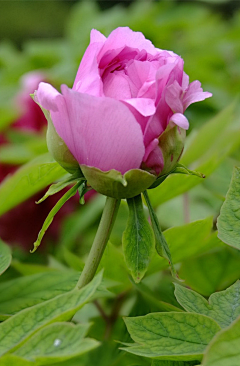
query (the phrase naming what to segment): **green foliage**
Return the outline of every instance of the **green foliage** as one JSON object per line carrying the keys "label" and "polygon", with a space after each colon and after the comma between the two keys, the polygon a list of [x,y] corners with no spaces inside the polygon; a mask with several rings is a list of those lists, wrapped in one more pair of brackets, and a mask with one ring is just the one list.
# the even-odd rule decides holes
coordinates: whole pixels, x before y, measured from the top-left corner
{"label": "green foliage", "polygon": [[193,291],[182,286],[176,284],[175,295],[178,301],[183,307],[186,311],[205,315],[210,317],[216,321],[222,328],[229,326],[240,314],[240,305],[239,301],[240,285],[240,281],[238,281],[226,290],[225,291],[217,292],[211,295],[208,301],[203,297],[197,293]]}
{"label": "green foliage", "polygon": [[28,360],[36,361],[38,364],[45,365],[63,361],[81,354],[88,352],[98,346],[98,342],[89,338],[84,338],[89,327],[89,324],[83,324],[75,325],[67,323],[54,323],[40,330],[22,346],[14,352],[14,354]]}
{"label": "green foliage", "polygon": [[101,282],[101,277],[99,274],[92,282],[81,290],[73,290],[71,291],[39,304],[21,311],[4,322],[0,324],[0,356],[11,350],[12,351],[16,349],[27,340],[38,330],[49,324],[56,322],[69,320],[85,303],[89,301]]}
{"label": "green foliage", "polygon": [[13,207],[30,197],[35,193],[39,191],[59,178],[66,174],[65,170],[51,158],[49,154],[45,154],[39,156],[30,162],[20,168],[16,173],[4,180],[0,187],[0,199],[1,203],[0,210],[0,214],[4,213]]}
{"label": "green foliage", "polygon": [[0,238],[0,275],[7,270],[8,267],[10,266],[12,258],[11,250]]}
{"label": "green foliage", "polygon": [[240,352],[239,348],[240,334],[240,319],[238,318],[232,325],[217,334],[210,343],[206,351],[203,361],[202,366],[234,366],[239,364],[240,360]]}
{"label": "green foliage", "polygon": [[226,199],[221,209],[220,215],[218,219],[218,235],[221,240],[227,244],[232,246],[240,250],[240,242],[239,238],[240,234],[240,216],[239,212],[240,208],[240,198],[239,194],[240,190],[240,168],[235,167],[232,179],[229,190],[226,196]]}
{"label": "green foliage", "polygon": [[141,195],[131,198],[127,200],[129,209],[129,216],[126,229],[123,235],[123,248],[125,260],[128,268],[133,278],[136,283],[140,282],[147,270],[149,262],[153,252],[154,244],[154,237],[152,229],[149,224],[146,218],[144,213]]}
{"label": "green foliage", "polygon": [[127,328],[132,338],[137,343],[129,344],[124,350],[128,352],[146,357],[169,360],[182,360],[187,361],[196,360],[200,360],[206,347],[213,337],[220,329],[215,321],[203,315],[188,313],[153,313],[140,317],[125,318]]}

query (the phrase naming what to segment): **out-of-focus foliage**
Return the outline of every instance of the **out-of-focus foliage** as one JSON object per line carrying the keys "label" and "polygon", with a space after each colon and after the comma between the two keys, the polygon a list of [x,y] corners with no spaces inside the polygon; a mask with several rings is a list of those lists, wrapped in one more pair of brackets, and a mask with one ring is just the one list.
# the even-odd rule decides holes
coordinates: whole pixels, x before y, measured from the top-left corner
{"label": "out-of-focus foliage", "polygon": [[[103,11],[94,1],[84,1],[71,4],[62,3],[57,13],[58,2],[35,3],[21,2],[14,8],[15,2],[6,2],[2,16],[8,11],[12,27],[6,27],[6,22],[0,22],[0,33],[3,39],[0,43],[0,132],[9,143],[0,144],[0,174],[7,167],[24,165],[0,185],[0,214],[12,213],[11,209],[65,174],[46,154],[45,132],[44,128],[36,133],[16,130],[13,123],[22,116],[22,111],[15,101],[21,90],[20,78],[29,71],[40,70],[47,80],[58,88],[65,82],[71,88],[81,58],[89,42],[90,29],[95,28],[107,35],[117,26],[128,26],[136,31],[140,31],[159,48],[172,50],[183,57],[186,71],[192,80],[199,79],[204,89],[213,93],[213,97],[188,109],[187,114],[190,124],[185,151],[181,161],[191,169],[195,169],[206,175],[206,179],[174,174],[170,176],[157,188],[148,192],[170,248],[173,262],[184,285],[206,297],[233,284],[240,276],[240,252],[226,245],[217,237],[216,220],[228,190],[234,166],[240,166],[239,100],[238,95],[240,88],[240,9],[230,1],[195,1],[189,2],[159,1],[135,1],[127,7],[119,4]],[[13,354],[4,355],[1,361],[3,365],[14,362],[18,365],[40,365],[49,363],[56,354],[46,356],[47,342],[41,345],[42,355],[29,350],[41,334],[52,334],[56,328],[47,321],[39,329],[39,323],[29,315],[29,319],[37,330],[36,334],[29,333],[29,341],[13,352],[18,341],[15,335],[15,320],[20,322],[26,319],[24,314],[32,314],[29,308],[46,310],[56,301],[67,300],[66,293],[74,288],[78,277],[77,271],[81,271],[94,236],[104,202],[103,196],[95,196],[84,206],[80,206],[74,211],[69,211],[58,228],[58,245],[49,240],[44,252],[27,253],[18,244],[18,228],[14,234],[16,238],[12,255],[6,244],[0,243],[0,284],[0,320],[11,318],[2,324],[2,330],[14,335],[12,339],[6,338],[2,344],[3,350],[12,349]],[[90,300],[98,298],[94,304],[90,302],[74,315],[74,323],[93,323],[87,335],[102,343],[89,343],[89,347],[96,348],[82,355],[72,352],[71,360],[54,358],[54,366],[88,366],[94,364],[101,366],[150,366],[152,361],[120,350],[115,340],[127,343],[131,340],[121,316],[137,317],[144,316],[150,312],[174,312],[176,318],[185,318],[188,314],[176,315],[184,311],[174,296],[173,282],[166,259],[153,255],[146,275],[141,284],[134,285],[127,272],[121,245],[123,232],[126,227],[128,209],[126,202],[122,201],[116,223],[100,267],[104,269],[104,282]],[[221,345],[239,329],[239,320],[212,339],[203,359],[203,365],[215,365],[215,348],[221,350],[218,357],[226,357]],[[200,348],[198,359],[189,357],[187,361],[153,361],[152,365],[171,366],[190,366],[199,364],[204,347]],[[33,7],[41,5],[41,22],[34,23]],[[75,334],[81,327],[74,327],[70,330],[63,325],[62,334]],[[28,29],[21,17],[22,13],[32,26]],[[32,34],[32,39],[22,40],[27,31]],[[237,348],[233,339],[231,343],[232,355]],[[196,315],[194,319],[201,322],[205,315]],[[213,323],[214,334],[218,326]],[[232,366],[228,358],[226,365]],[[54,321],[59,321],[56,314]],[[199,335],[204,330],[199,328]]]}

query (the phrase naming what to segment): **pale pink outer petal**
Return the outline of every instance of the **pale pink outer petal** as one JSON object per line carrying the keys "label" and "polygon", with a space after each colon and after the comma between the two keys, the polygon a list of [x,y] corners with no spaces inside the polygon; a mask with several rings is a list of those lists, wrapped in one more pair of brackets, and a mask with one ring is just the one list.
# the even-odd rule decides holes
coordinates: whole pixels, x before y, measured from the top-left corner
{"label": "pale pink outer petal", "polygon": [[64,141],[78,162],[89,166],[93,166],[105,171],[115,169],[119,171],[123,174],[128,170],[140,167],[145,151],[143,140],[143,135],[140,127],[132,114],[124,104],[111,98],[103,97],[96,97],[74,91],[63,85],[62,90],[63,95],[58,98],[53,98],[47,104],[52,106],[51,114],[52,120],[58,134]]}
{"label": "pale pink outer petal", "polygon": [[212,96],[212,94],[208,92],[203,92],[203,90],[201,87],[201,83],[197,80],[196,80],[191,83],[190,83],[188,88],[187,89],[185,94],[184,95],[183,100],[184,110],[186,110],[189,105],[196,102],[206,100],[204,99],[208,98]]}
{"label": "pale pink outer petal", "polygon": [[114,49],[112,50],[120,49],[125,47],[136,48],[140,50],[140,52],[143,48],[145,50],[149,53],[153,55],[158,54],[159,50],[155,48],[151,42],[151,41],[145,39],[144,35],[140,32],[135,32],[130,29],[131,28],[125,27],[119,27],[112,31],[108,37],[104,45],[99,54],[99,61],[103,55],[108,51]]}
{"label": "pale pink outer petal", "polygon": [[189,123],[187,119],[183,114],[180,113],[176,113],[172,115],[169,122],[173,122],[180,127],[186,130],[189,128]]}

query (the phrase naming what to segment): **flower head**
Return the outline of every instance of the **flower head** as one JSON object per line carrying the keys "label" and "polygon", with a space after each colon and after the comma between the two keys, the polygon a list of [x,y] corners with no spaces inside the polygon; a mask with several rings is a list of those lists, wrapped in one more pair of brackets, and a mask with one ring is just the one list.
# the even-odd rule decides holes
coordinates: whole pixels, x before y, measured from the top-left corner
{"label": "flower head", "polygon": [[[115,170],[123,174],[133,169],[141,169],[149,172],[156,177],[162,173],[166,174],[173,168],[180,156],[183,148],[183,138],[189,126],[188,120],[184,115],[185,110],[190,104],[210,97],[211,93],[203,92],[199,81],[195,81],[189,84],[189,79],[183,70],[183,61],[181,57],[170,51],[161,50],[157,48],[139,32],[134,32],[128,28],[116,28],[107,38],[95,29],[92,30],[90,43],[83,57],[72,89],[62,84],[61,94],[49,84],[41,83],[35,94],[35,99],[42,107],[50,112],[50,116],[57,133],[64,142],[80,166],[94,167],[104,172]],[[170,145],[165,141],[167,136],[173,138],[173,135],[178,137],[177,148],[171,143],[172,147],[169,155],[163,148]],[[165,133],[175,127],[176,133]]]}

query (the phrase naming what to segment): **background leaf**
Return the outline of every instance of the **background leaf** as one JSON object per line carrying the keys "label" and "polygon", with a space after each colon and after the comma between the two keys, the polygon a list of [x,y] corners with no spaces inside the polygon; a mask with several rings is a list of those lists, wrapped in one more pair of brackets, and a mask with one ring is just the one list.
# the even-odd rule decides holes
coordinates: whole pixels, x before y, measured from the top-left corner
{"label": "background leaf", "polygon": [[227,194],[226,199],[221,209],[220,215],[217,222],[218,230],[218,236],[221,240],[227,244],[232,246],[240,250],[240,188],[240,168],[236,167],[234,170],[232,179],[229,190]]}
{"label": "background leaf", "polygon": [[7,270],[8,267],[10,266],[12,258],[11,250],[9,246],[7,246],[0,238],[0,275]]}
{"label": "background leaf", "polygon": [[1,203],[0,210],[0,215],[6,212],[18,204],[34,194],[61,177],[66,174],[66,171],[57,163],[50,156],[50,154],[45,154],[36,158],[30,162],[20,168],[11,176],[7,178],[1,183],[0,188],[0,199]]}
{"label": "background leaf", "polygon": [[240,318],[238,318],[233,324],[226,329],[220,332],[214,337],[212,341],[209,345],[204,356],[202,364],[204,366],[235,366],[239,365],[240,361],[240,350],[239,346],[240,340]]}

